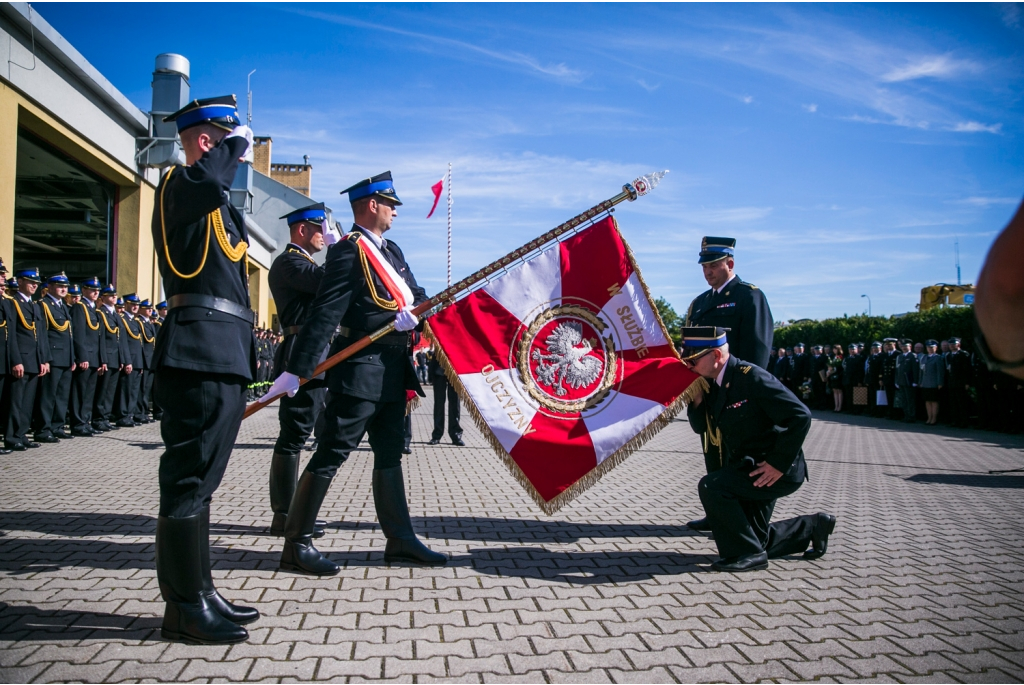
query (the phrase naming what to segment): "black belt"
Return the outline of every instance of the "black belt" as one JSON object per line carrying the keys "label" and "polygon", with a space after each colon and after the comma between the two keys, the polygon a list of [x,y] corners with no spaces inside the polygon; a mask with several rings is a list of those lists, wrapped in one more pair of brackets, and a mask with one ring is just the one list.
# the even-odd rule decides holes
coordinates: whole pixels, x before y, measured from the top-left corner
{"label": "black belt", "polygon": [[[390,346],[396,346],[407,347],[409,343],[409,337],[407,333],[401,332],[390,333],[374,341],[374,344],[378,344]],[[348,338],[357,340],[370,335],[370,332],[356,330],[343,326],[339,326],[338,331],[339,335]]]}
{"label": "black belt", "polygon": [[284,328],[282,332],[282,336],[287,337],[287,336],[296,335],[301,331],[302,327],[301,325],[295,325]]}
{"label": "black belt", "polygon": [[226,299],[207,295],[187,293],[175,295],[167,298],[168,306],[171,310],[184,307],[200,307],[225,313],[245,321],[250,325],[254,325],[255,319],[255,312],[241,305]]}

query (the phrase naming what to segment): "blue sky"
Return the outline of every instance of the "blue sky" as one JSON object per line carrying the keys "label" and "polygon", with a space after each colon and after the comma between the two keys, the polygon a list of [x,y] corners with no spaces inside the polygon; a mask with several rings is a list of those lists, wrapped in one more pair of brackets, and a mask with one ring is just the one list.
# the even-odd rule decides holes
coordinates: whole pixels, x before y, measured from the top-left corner
{"label": "blue sky", "polygon": [[313,196],[348,214],[340,190],[363,177],[391,169],[404,204],[390,236],[402,246],[422,285],[431,293],[445,286],[445,212],[425,220],[432,198],[429,188],[454,163],[454,278],[458,279],[612,194],[639,173],[671,169],[656,192],[615,212],[652,292],[684,312],[691,299],[707,288],[695,259],[701,235],[730,236],[738,239],[737,273],[765,291],[776,319],[820,318],[864,311],[868,293],[876,315],[913,311],[921,286],[955,281],[954,240],[959,239],[963,282],[973,282],[993,238],[1012,215],[1024,192],[1024,6],[989,4],[838,5],[556,4],[265,4],[37,4],[36,9],[138,106],[148,111],[154,55],[175,51],[191,59],[193,98],[236,92],[244,108],[246,75],[253,68],[253,129],[274,139],[274,162],[298,162],[308,154],[313,165]]}

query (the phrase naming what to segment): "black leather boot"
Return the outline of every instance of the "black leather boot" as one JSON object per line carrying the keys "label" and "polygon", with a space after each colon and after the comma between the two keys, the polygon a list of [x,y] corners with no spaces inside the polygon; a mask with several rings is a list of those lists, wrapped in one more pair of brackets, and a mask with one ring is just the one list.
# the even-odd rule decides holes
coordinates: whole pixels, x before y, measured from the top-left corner
{"label": "black leather boot", "polygon": [[378,520],[387,539],[385,554],[385,562],[409,562],[425,565],[444,565],[449,560],[447,556],[430,550],[418,540],[413,530],[407,504],[402,467],[400,465],[389,469],[374,469],[372,476],[372,486]]}
{"label": "black leather boot", "polygon": [[203,584],[203,589],[201,593],[208,603],[212,607],[225,618],[239,625],[251,623],[259,619],[260,613],[254,608],[238,606],[233,604],[221,596],[214,586],[212,578],[209,544],[209,506],[207,505],[201,510],[201,528],[199,540],[200,548],[200,556]]}
{"label": "black leather boot", "polygon": [[295,494],[291,501],[284,532],[285,541],[280,564],[280,569],[317,576],[334,575],[340,572],[340,567],[327,559],[315,548],[312,542],[317,515],[333,479],[314,475],[305,470],[298,482]]}
{"label": "black leather boot", "polygon": [[[296,482],[298,477],[299,455],[290,455],[274,452],[270,468],[269,487],[270,500],[273,513],[273,518],[270,530],[271,535],[283,538],[285,525],[291,501],[294,495]],[[325,533],[324,528],[327,522],[317,519],[314,527],[313,538],[323,537]]]}
{"label": "black leather boot", "polygon": [[202,527],[201,514],[185,518],[158,517],[156,536],[156,566],[159,586],[166,605],[161,634],[165,639],[196,644],[230,644],[245,641],[249,636],[245,629],[222,616],[209,602],[203,591],[203,576],[200,547],[200,539]]}

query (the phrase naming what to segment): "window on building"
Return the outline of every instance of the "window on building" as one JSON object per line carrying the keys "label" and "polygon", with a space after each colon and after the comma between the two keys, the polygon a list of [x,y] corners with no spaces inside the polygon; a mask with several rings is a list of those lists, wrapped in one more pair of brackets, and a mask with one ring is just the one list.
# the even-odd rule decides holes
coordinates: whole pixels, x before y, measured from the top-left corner
{"label": "window on building", "polygon": [[95,275],[106,282],[110,281],[112,268],[111,233],[116,189],[71,158],[24,130],[19,130],[18,138],[14,227],[14,270],[38,267],[43,278],[63,271],[74,284]]}

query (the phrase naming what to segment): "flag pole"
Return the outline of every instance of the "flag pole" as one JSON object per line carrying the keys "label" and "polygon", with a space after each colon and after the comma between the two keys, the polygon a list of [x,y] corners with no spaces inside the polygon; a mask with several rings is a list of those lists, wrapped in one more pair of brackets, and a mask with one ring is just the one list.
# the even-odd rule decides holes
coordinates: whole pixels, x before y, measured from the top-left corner
{"label": "flag pole", "polygon": [[452,189],[451,185],[452,181],[452,163],[449,161],[448,170],[448,191],[447,198],[448,220],[447,249],[447,286],[451,287],[452,255]]}
{"label": "flag pole", "polygon": [[[582,225],[607,212],[624,201],[632,201],[651,192],[668,170],[642,176],[624,185],[621,192],[581,213],[463,279],[414,308],[411,313],[419,317],[428,312],[432,315],[455,303],[456,297],[476,285],[487,280],[496,272],[503,271],[514,263],[522,261],[565,233],[574,231]],[[384,336],[395,331],[393,322],[360,339],[318,364],[311,376],[318,376]],[[278,395],[255,400],[247,406],[243,418],[247,418],[267,405]],[[309,379],[300,379],[300,385],[306,383]]]}

